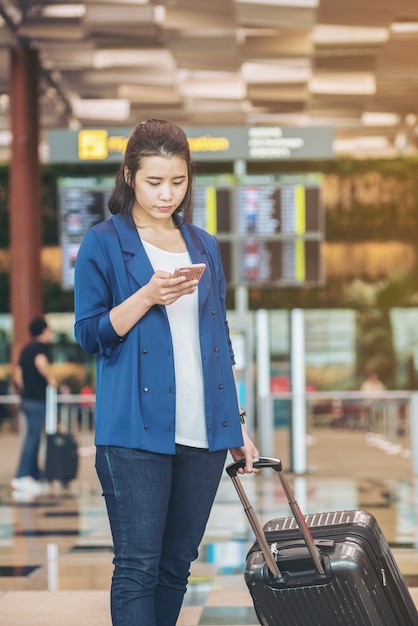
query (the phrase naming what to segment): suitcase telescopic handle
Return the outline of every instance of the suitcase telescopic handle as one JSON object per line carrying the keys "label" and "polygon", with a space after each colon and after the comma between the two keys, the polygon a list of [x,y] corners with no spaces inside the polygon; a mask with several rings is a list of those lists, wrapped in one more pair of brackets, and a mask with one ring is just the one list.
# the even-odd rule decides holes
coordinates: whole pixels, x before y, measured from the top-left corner
{"label": "suitcase telescopic handle", "polygon": [[[267,468],[271,468],[277,472],[288,501],[289,506],[307,545],[310,554],[317,570],[320,575],[324,575],[325,571],[317,548],[314,542],[311,532],[295,498],[291,486],[283,472],[281,460],[268,457],[260,457],[254,460],[253,466],[258,469]],[[274,576],[282,577],[276,561],[273,556],[260,523],[249,501],[238,475],[238,470],[245,467],[246,463],[243,459],[230,464],[226,467],[226,471],[231,478],[239,496],[248,519],[262,551],[268,567]]]}
{"label": "suitcase telescopic handle", "polygon": [[[282,462],[278,459],[267,457],[260,457],[253,460],[254,467],[260,469],[267,468],[271,468],[278,472],[282,471]],[[245,459],[240,460],[230,464],[226,467],[226,471],[231,478],[237,474],[239,469],[244,468],[246,464]]]}

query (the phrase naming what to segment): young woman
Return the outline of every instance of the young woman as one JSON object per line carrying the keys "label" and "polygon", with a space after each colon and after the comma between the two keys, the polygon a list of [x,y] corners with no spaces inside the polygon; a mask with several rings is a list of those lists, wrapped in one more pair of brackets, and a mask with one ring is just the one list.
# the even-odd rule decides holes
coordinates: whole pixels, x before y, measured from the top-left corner
{"label": "young woman", "polygon": [[[190,564],[196,557],[224,467],[228,448],[234,460],[245,458],[247,474],[253,472],[253,458],[259,455],[241,423],[234,374],[234,360],[226,317],[226,285],[216,238],[191,224],[193,171],[187,138],[181,129],[168,121],[151,119],[138,125],[131,136],[108,205],[114,217],[95,226],[86,233],[77,258],[75,273],[75,336],[84,350],[97,356],[96,401],[96,467],[106,502],[114,545],[114,569],[111,592],[111,612],[114,626],[175,626],[186,589]],[[176,268],[194,263],[207,265],[200,281],[172,275]]]}

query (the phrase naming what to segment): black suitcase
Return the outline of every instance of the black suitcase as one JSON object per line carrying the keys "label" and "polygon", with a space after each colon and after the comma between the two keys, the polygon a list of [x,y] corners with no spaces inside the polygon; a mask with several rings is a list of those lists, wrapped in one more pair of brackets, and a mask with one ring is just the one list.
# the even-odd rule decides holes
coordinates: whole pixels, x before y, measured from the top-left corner
{"label": "black suitcase", "polygon": [[293,513],[292,517],[272,519],[262,529],[250,504],[237,474],[239,468],[246,464],[242,461],[230,464],[226,469],[236,488],[257,539],[247,555],[245,578],[259,622],[264,626],[418,626],[418,612],[376,519],[368,512],[360,510],[328,512],[303,516],[283,471],[280,460],[263,457],[254,463],[258,468],[271,467],[277,472]]}
{"label": "black suitcase", "polygon": [[45,466],[44,471],[46,480],[51,481],[59,481],[65,487],[76,478],[78,469],[78,444],[76,438],[69,432],[62,432],[57,429],[58,424],[57,407],[58,401],[57,391],[55,387],[48,385],[46,391],[46,417],[45,421],[46,441],[46,445]]}
{"label": "black suitcase", "polygon": [[60,481],[63,486],[67,486],[70,481],[75,479],[78,471],[78,445],[76,439],[69,433],[64,433],[56,432],[51,434],[47,434],[46,449],[45,472],[45,478],[49,481]]}

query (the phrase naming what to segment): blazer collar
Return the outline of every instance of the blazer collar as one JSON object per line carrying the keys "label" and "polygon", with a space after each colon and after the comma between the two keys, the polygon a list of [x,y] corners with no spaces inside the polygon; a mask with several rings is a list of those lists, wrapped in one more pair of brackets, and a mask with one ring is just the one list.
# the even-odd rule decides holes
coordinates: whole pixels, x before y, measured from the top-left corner
{"label": "blazer collar", "polygon": [[132,292],[145,284],[150,280],[153,273],[153,269],[140,239],[131,215],[116,214],[111,218],[113,222],[119,241],[123,257],[132,287]]}
{"label": "blazer collar", "polygon": [[[138,288],[149,282],[154,272],[138,233],[131,214],[126,215],[116,214],[111,218],[113,222],[120,244],[127,271],[131,281]],[[192,263],[199,263],[204,262],[207,266],[205,271],[199,284],[199,301],[202,303],[209,293],[211,281],[210,270],[205,248],[202,241],[197,232],[195,227],[187,223],[183,223],[180,216],[174,213],[173,218],[178,225],[179,225],[187,247]]]}

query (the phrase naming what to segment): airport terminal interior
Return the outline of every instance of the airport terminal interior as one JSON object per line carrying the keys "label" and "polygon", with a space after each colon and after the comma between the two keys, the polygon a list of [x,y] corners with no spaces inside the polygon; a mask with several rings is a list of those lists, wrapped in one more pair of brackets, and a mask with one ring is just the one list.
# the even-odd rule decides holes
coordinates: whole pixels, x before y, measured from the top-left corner
{"label": "airport terminal interior", "polygon": [[[15,246],[15,252],[25,253],[34,239],[28,218],[33,216],[32,169],[51,164],[81,172],[85,166],[118,164],[127,133],[138,123],[150,117],[167,118],[188,130],[201,163],[216,175],[216,161],[228,163],[227,173],[246,176],[241,131],[253,170],[247,173],[264,177],[263,160],[269,163],[268,172],[279,176],[281,162],[344,159],[416,159],[418,142],[418,0],[87,0],[80,2],[21,0],[0,0],[0,162],[11,165],[13,191],[28,191],[29,203],[18,198],[10,219],[21,218],[15,230],[28,240]],[[91,427],[73,431],[78,441],[79,466],[76,478],[65,486],[56,482],[37,495],[13,491],[11,485],[18,459],[23,430],[15,416],[0,423],[0,626],[111,626],[109,590],[113,555],[109,522],[94,465],[94,433]],[[288,422],[275,424],[271,442],[273,456],[280,458],[303,513],[364,509],[373,514],[389,544],[413,600],[418,607],[418,437],[411,411],[390,439],[354,418],[335,423],[328,417],[309,422],[306,437],[306,469],[294,472],[292,432]],[[257,626],[258,621],[244,577],[246,556],[255,538],[230,477],[224,473],[197,560],[192,564],[189,584],[177,626]],[[255,476],[244,476],[242,481],[261,523],[291,514],[276,473],[266,469]],[[409,319],[399,314],[394,327],[405,349],[405,365],[413,347],[414,365],[418,365],[417,310],[408,309]],[[382,254],[387,265],[416,270],[416,239],[408,232],[408,246],[395,263],[385,247]],[[337,346],[351,339],[353,355],[357,348],[353,311],[342,312]],[[231,210],[231,223],[225,226],[223,244],[238,246],[238,221]],[[84,155],[75,137],[91,127],[111,142],[100,144],[93,132]],[[356,256],[339,247],[350,268],[359,257],[363,274],[365,237],[359,237]],[[9,280],[19,280],[37,266],[26,263],[12,267]],[[79,214],[68,211],[72,246],[81,223]],[[34,153],[25,150],[27,129],[40,132]],[[405,193],[404,207],[416,209],[400,182],[388,194],[399,203],[399,188]],[[267,225],[275,242],[280,239],[270,202]],[[379,217],[381,197],[377,193],[375,207],[364,193],[364,207]],[[253,242],[248,251],[250,273],[260,269]],[[236,261],[243,250],[234,247],[233,264],[238,283],[243,264]],[[318,259],[318,275],[310,279],[322,287],[327,278]],[[25,130],[13,146],[11,120]],[[317,254],[325,237],[319,212],[320,233],[314,233]],[[39,103],[39,130],[30,108],[23,105]],[[71,279],[76,252],[70,248],[67,260]],[[251,236],[255,226],[246,222],[239,236]],[[397,372],[403,377],[398,388],[406,389],[407,365]],[[0,325],[2,364],[8,359]],[[318,369],[334,370],[334,363],[319,362]],[[105,151],[98,156],[88,151],[97,144]],[[73,142],[74,156],[67,154],[67,140]],[[26,312],[21,302],[10,314]],[[355,190],[369,191],[369,179]],[[253,429],[255,442],[260,444],[260,429]],[[101,178],[109,172],[99,169],[94,175]],[[232,191],[228,188],[218,195],[224,199]],[[108,187],[93,192],[104,197]],[[314,332],[315,342],[326,334]],[[402,220],[390,217],[396,228]],[[302,624],[276,624],[280,626],[306,626]],[[32,79],[39,70],[39,83]]]}

